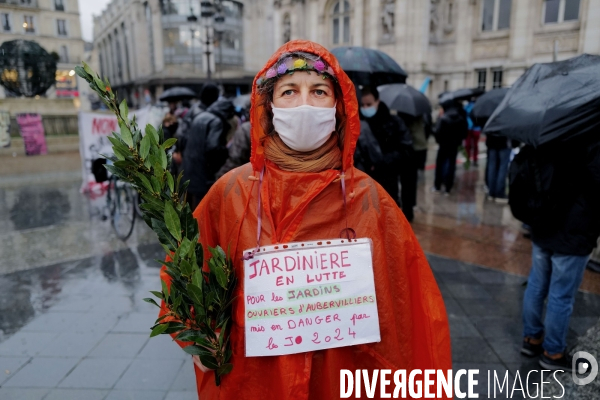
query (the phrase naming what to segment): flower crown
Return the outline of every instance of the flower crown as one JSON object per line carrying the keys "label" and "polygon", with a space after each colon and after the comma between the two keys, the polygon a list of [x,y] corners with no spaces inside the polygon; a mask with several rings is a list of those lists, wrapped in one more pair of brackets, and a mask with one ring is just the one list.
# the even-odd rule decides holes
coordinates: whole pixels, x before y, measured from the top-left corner
{"label": "flower crown", "polygon": [[272,80],[275,80],[286,74],[292,74],[296,71],[300,70],[309,71],[314,71],[321,75],[325,79],[329,76],[337,82],[333,69],[320,59],[313,60],[302,58],[298,58],[290,56],[283,59],[269,68],[265,74],[258,78],[256,82],[257,86],[262,86]]}

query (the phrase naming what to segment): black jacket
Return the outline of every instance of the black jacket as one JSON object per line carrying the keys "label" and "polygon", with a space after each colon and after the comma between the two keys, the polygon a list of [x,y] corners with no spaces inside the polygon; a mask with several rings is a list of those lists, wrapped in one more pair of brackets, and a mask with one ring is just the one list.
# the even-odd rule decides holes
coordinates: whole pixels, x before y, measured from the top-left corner
{"label": "black jacket", "polygon": [[225,163],[214,176],[218,179],[226,173],[231,170],[249,162],[250,161],[251,149],[250,131],[251,126],[249,120],[240,125],[235,132],[228,151],[228,157]]}
{"label": "black jacket", "polygon": [[553,216],[539,226],[532,226],[532,238],[535,244],[547,250],[567,255],[589,255],[595,246],[600,233],[600,142],[590,146],[580,146],[576,149],[561,149],[556,152],[556,160],[563,160],[556,167],[562,177],[557,180],[561,196],[559,200],[560,204]]}
{"label": "black jacket", "polygon": [[397,116],[390,114],[390,109],[380,100],[377,112],[372,118],[367,118],[361,115],[361,132],[358,140],[354,158],[356,167],[372,176],[377,180],[377,176],[386,175],[393,175],[397,177],[404,146],[412,146],[412,136],[402,119]]}
{"label": "black jacket", "polygon": [[202,196],[207,193],[210,187],[215,182],[215,174],[225,162],[227,155],[226,140],[225,136],[229,128],[227,121],[233,114],[233,104],[228,100],[218,100],[205,111],[196,114],[189,130],[184,135],[184,147],[182,164],[184,181],[190,180],[188,191],[193,194]]}
{"label": "black jacket", "polygon": [[467,137],[468,129],[468,125],[463,111],[455,106],[445,111],[442,117],[439,118],[436,125],[435,134],[436,141],[439,145],[444,147],[449,146],[453,146],[457,147],[461,145],[463,140]]}

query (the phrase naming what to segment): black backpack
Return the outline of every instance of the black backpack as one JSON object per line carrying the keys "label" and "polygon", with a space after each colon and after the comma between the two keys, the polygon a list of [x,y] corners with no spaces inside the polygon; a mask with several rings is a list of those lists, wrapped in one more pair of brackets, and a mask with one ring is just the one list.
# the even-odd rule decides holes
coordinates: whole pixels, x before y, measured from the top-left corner
{"label": "black backpack", "polygon": [[562,157],[556,152],[541,151],[529,145],[525,145],[515,157],[509,168],[509,205],[515,218],[530,226],[542,227],[556,218],[557,212],[560,208],[566,194],[569,190],[567,169],[563,161],[567,157]]}

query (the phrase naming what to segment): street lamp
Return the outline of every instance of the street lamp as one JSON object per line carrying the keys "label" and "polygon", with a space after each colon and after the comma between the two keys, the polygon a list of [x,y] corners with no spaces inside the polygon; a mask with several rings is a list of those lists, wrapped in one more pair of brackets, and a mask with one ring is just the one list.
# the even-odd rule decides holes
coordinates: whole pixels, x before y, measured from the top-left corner
{"label": "street lamp", "polygon": [[210,46],[211,42],[210,37],[210,32],[211,20],[215,13],[215,7],[211,1],[201,1],[200,6],[200,11],[201,17],[205,20],[206,34],[206,39],[205,44],[206,48],[204,54],[206,55],[207,65],[207,78],[210,82],[211,78],[211,72],[210,59],[211,51]]}
{"label": "street lamp", "polygon": [[[192,62],[193,72],[195,72],[195,60],[194,41],[195,31],[193,27],[193,25],[191,25],[190,30],[191,38],[191,42],[190,44],[191,48]],[[195,16],[192,8],[191,1],[190,2],[190,14],[187,18],[187,21],[193,24],[197,22],[198,18]]]}

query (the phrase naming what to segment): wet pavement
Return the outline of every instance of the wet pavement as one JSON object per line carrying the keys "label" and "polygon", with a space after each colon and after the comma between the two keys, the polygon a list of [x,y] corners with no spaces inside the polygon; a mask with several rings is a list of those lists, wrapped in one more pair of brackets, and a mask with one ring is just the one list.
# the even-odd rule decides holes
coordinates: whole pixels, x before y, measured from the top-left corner
{"label": "wet pavement", "polygon": [[[132,238],[125,243],[116,239],[108,221],[101,221],[102,201],[81,196],[73,171],[60,171],[52,175],[34,171],[19,178],[0,175],[0,241],[0,357],[0,399],[197,399],[191,359],[166,336],[149,339],[149,328],[156,318],[157,308],[141,300],[160,287],[157,258],[162,258],[163,250],[156,242],[152,232],[138,220]],[[427,171],[419,187],[419,203],[413,227],[426,253],[445,300],[451,328],[454,368],[480,368],[479,390],[486,399],[488,369],[512,374],[539,368],[536,361],[519,355],[521,305],[529,264],[530,242],[523,238],[519,222],[513,219],[507,205],[485,202],[480,168],[466,171],[459,168],[456,190],[449,198],[429,192],[434,172]],[[579,291],[568,336],[569,346],[598,320],[600,313],[600,295]],[[598,276],[587,273],[582,288],[599,294]]]}

